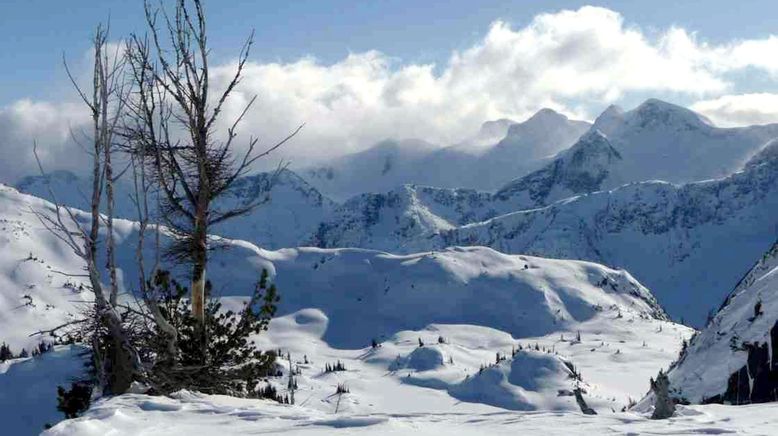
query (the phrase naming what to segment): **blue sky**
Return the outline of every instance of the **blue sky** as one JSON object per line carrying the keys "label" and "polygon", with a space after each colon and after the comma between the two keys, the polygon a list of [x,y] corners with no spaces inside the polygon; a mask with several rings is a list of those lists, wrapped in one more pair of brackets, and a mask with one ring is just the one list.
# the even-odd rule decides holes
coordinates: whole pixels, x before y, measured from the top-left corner
{"label": "blue sky", "polygon": [[[676,25],[698,33],[703,39],[716,43],[734,39],[763,37],[778,28],[778,2],[767,0],[652,1],[634,0],[587,2],[566,0],[546,1],[511,0],[391,1],[302,0],[288,1],[266,0],[262,1],[231,0],[206,2],[211,32],[211,44],[217,57],[230,57],[233,49],[252,28],[256,30],[256,46],[253,57],[259,61],[291,61],[305,55],[312,55],[326,63],[337,61],[349,53],[375,49],[406,62],[443,64],[453,50],[467,48],[485,34],[491,22],[501,18],[517,28],[525,24],[537,14],[566,8],[575,9],[586,4],[600,5],[620,12],[628,23],[639,25],[648,31]],[[96,23],[110,16],[115,36],[143,29],[142,0],[3,0],[0,4],[0,85],[0,105],[21,98],[44,98],[68,92],[61,65],[61,55],[64,50],[70,58],[79,57],[88,47],[90,33]]]}
{"label": "blue sky", "polygon": [[[419,138],[441,147],[472,137],[484,121],[505,118],[522,121],[545,106],[573,118],[592,120],[611,103],[630,109],[651,96],[693,108],[719,125],[732,126],[778,122],[778,4],[775,0],[731,1],[569,1],[490,0],[412,1],[287,1],[205,0],[215,90],[226,83],[238,48],[252,28],[256,31],[255,45],[242,82],[225,108],[225,123],[242,110],[242,105],[255,95],[259,98],[242,125],[242,132],[272,143],[305,122],[305,129],[279,155],[299,166],[365,149],[386,138]],[[95,24],[110,17],[114,38],[145,30],[141,0],[0,1],[0,162],[14,162],[0,167],[0,181],[13,180],[36,170],[28,144],[36,138],[44,161],[52,168],[80,169],[80,162],[69,132],[87,122],[87,116],[67,80],[61,62],[63,51],[80,80],[89,81],[89,40]]]}

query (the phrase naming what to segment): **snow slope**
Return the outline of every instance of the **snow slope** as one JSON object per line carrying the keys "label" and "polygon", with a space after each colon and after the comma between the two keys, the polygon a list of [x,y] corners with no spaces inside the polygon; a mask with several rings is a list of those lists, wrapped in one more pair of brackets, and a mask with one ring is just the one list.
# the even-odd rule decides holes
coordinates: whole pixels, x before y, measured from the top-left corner
{"label": "snow slope", "polygon": [[[750,402],[760,402],[759,395],[766,392],[769,399],[775,402],[776,376],[778,372],[778,356],[775,351],[778,346],[778,277],[778,242],[775,243],[736,286],[717,313],[703,330],[691,340],[687,351],[679,363],[669,374],[671,384],[677,395],[695,403],[718,396],[727,401]],[[736,385],[727,396],[731,376],[735,382],[746,384],[740,393]],[[760,313],[756,313],[757,306]]]}
{"label": "snow slope", "polygon": [[553,162],[541,169],[503,186],[494,196],[495,201],[501,203],[501,209],[525,210],[544,206],[561,199],[601,190],[606,185],[617,186],[628,177],[619,173],[622,156],[599,130],[594,129],[583,135],[575,145],[561,153]]}

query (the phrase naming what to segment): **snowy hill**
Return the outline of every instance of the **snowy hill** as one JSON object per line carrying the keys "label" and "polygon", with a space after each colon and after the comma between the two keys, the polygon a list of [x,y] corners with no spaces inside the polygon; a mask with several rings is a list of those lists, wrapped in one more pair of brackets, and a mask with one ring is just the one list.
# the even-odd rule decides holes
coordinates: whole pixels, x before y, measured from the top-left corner
{"label": "snowy hill", "polygon": [[[408,187],[383,196],[362,197],[344,205],[337,219],[321,225],[312,242],[325,247],[359,246],[396,252],[412,252],[457,245],[485,245],[506,253],[525,253],[565,259],[584,259],[627,269],[656,292],[666,309],[674,316],[702,325],[708,312],[728,292],[727,283],[732,283],[750,267],[748,259],[758,256],[778,234],[775,219],[778,213],[778,142],[771,142],[750,160],[742,171],[725,178],[681,185],[658,182],[644,182],[565,199],[546,207],[515,212],[511,201],[501,201],[498,193],[490,202],[488,194],[427,188]],[[602,136],[595,133],[588,144],[598,145],[606,156],[616,159]],[[495,215],[484,221],[460,225],[464,220]],[[560,171],[556,177],[572,174],[567,180],[580,180],[575,173]],[[575,161],[575,147],[568,159]],[[420,196],[419,191],[436,194]],[[459,205],[472,205],[459,211]]]}
{"label": "snowy hill", "polygon": [[778,356],[775,351],[778,347],[778,241],[741,280],[727,298],[721,308],[704,329],[691,340],[687,350],[678,365],[668,374],[676,395],[696,403],[708,401],[735,403],[752,403],[776,401],[778,389]]}
{"label": "snowy hill", "polygon": [[[292,171],[285,169],[277,173],[262,173],[238,179],[231,190],[215,206],[229,208],[238,205],[247,205],[263,200],[267,201],[248,214],[232,220],[228,225],[214,227],[214,232],[227,237],[249,240],[257,244],[270,249],[295,246],[311,234],[320,222],[328,218],[336,206],[334,202],[323,195]],[[19,191],[46,199],[50,199],[49,188],[53,191],[59,203],[84,210],[88,209],[88,199],[84,193],[92,191],[88,181],[69,172],[60,171],[41,176],[29,176],[22,179],[16,186]],[[137,211],[131,198],[133,194],[132,182],[126,177],[116,184],[116,216],[131,220],[137,218]]]}
{"label": "snowy hill", "polygon": [[494,190],[511,180],[538,168],[548,161],[555,154],[573,144],[591,126],[587,122],[572,120],[549,109],[542,109],[524,122],[516,123],[509,120],[498,120],[485,123],[477,135],[458,144],[441,148],[418,140],[394,141],[384,141],[365,151],[346,156],[328,164],[311,168],[298,169],[300,173],[322,192],[336,199],[344,199],[363,193],[388,191],[405,184],[419,184],[450,188],[467,188],[483,190]]}
{"label": "snowy hill", "polygon": [[355,195],[367,192],[381,192],[402,184],[416,176],[421,161],[439,147],[425,141],[419,140],[384,140],[366,150],[344,156],[332,162],[311,168],[295,168],[295,170],[320,191],[326,195],[337,200],[342,200]]}

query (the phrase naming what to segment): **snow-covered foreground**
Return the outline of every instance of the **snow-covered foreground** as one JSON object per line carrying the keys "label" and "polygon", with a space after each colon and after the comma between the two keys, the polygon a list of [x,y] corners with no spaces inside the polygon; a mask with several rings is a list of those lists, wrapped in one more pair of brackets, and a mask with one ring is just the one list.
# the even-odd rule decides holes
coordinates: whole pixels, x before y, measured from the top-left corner
{"label": "snow-covered foreground", "polygon": [[[725,406],[717,405],[680,407],[676,417],[661,421],[654,421],[635,413],[609,413],[591,416],[573,412],[517,412],[501,410],[478,411],[461,404],[439,413],[350,413],[314,412],[299,406],[283,406],[269,403],[180,392],[173,398],[150,397],[142,395],[127,395],[97,404],[82,418],[64,422],[48,431],[46,435],[188,435],[278,434],[291,435],[365,434],[378,435],[491,435],[541,434],[546,435],[643,435],[718,434],[769,435],[778,433],[775,405],[742,406]],[[422,403],[421,399],[408,397],[408,403]]]}

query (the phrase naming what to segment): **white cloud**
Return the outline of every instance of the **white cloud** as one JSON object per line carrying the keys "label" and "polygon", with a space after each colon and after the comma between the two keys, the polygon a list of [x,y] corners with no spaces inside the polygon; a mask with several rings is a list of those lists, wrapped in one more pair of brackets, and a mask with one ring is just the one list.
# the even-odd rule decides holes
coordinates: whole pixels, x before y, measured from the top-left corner
{"label": "white cloud", "polygon": [[83,126],[88,120],[88,116],[79,105],[67,103],[56,104],[45,102],[35,102],[28,100],[20,100],[0,110],[0,182],[11,182],[22,176],[38,173],[33,151],[33,144],[36,140],[39,144],[38,153],[47,169],[68,169],[78,171],[81,166],[80,161],[83,157],[71,134],[71,126],[74,135],[78,136],[82,133],[79,126]]}
{"label": "white cloud", "polygon": [[754,94],[727,95],[712,99],[699,101],[691,105],[692,109],[703,114],[721,126],[738,126],[774,123],[778,122],[778,94],[762,93],[752,93]]}
{"label": "white cloud", "polygon": [[[484,37],[468,49],[453,53],[444,66],[404,64],[378,51],[354,53],[336,63],[325,65],[310,57],[289,63],[251,63],[246,66],[244,79],[225,109],[223,120],[232,120],[254,93],[260,97],[241,128],[241,133],[257,135],[268,145],[285,136],[300,123],[306,122],[305,130],[278,154],[298,164],[362,149],[386,137],[418,137],[440,144],[454,143],[475,132],[483,121],[500,118],[522,119],[545,106],[576,116],[592,118],[606,104],[637,94],[674,94],[698,101],[714,120],[718,118],[710,100],[727,93],[732,94],[736,87],[728,73],[748,67],[778,75],[778,60],[766,55],[778,51],[778,37],[709,45],[684,29],[673,27],[650,37],[637,26],[627,25],[619,12],[597,7],[584,7],[577,10],[537,15],[526,27],[515,29],[501,20],[493,23]],[[63,120],[39,124],[38,128],[60,131],[73,117],[63,112]],[[216,69],[212,77],[223,86],[234,66],[224,65]],[[8,108],[0,112],[0,123],[9,122]],[[0,131],[0,141],[8,143],[7,135]],[[35,109],[45,114],[50,109],[43,107]]]}

